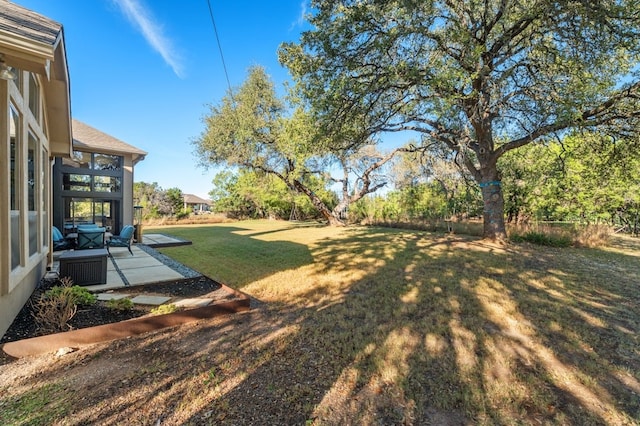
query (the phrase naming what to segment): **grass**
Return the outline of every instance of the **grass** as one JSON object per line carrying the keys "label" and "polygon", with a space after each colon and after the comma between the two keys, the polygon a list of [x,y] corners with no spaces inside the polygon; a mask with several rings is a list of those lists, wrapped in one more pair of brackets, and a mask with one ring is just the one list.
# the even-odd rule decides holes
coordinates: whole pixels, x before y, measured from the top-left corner
{"label": "grass", "polygon": [[[374,228],[333,228],[260,221],[208,226],[164,228],[160,231],[193,241],[193,245],[163,250],[166,254],[218,280],[249,293],[294,322],[280,339],[281,350],[263,348],[261,367],[274,363],[272,356],[295,357],[298,361],[290,382],[303,382],[310,370],[322,382],[322,398],[306,413],[320,423],[371,422],[382,411],[391,424],[432,415],[468,419],[478,423],[497,424],[540,422],[583,424],[632,424],[640,419],[640,318],[637,310],[640,300],[640,243],[629,238],[610,250],[540,247],[523,244],[499,247],[459,235],[447,236],[407,230]],[[314,360],[322,359],[324,372],[313,371]],[[310,386],[300,389],[298,399],[314,390]]]}
{"label": "grass", "polygon": [[[253,312],[109,345],[70,364],[60,360],[47,374],[38,375],[38,388],[30,382],[0,388],[0,411],[16,412],[46,385],[79,390],[75,381],[87,375],[83,365],[92,372],[91,383],[80,390],[55,393],[44,402],[58,411],[46,419],[52,423],[66,424],[64,412],[72,412],[75,424],[90,423],[115,424],[124,422],[151,424],[161,417],[163,424],[530,424],[631,425],[640,423],[640,240],[616,237],[608,248],[556,248],[525,243],[498,246],[464,235],[369,227],[334,228],[284,222],[250,221],[224,224],[147,228],[145,232],[161,232],[192,241],[194,245],[161,249],[166,254],[207,275],[251,295],[260,302]],[[123,390],[115,394],[105,393],[103,388]]]}
{"label": "grass", "polygon": [[520,225],[509,225],[508,230],[511,241],[518,242],[529,242],[535,244],[553,247],[600,247],[608,245],[612,232],[612,227],[600,224],[585,225],[569,223],[536,223],[538,224]]}
{"label": "grass", "polygon": [[70,403],[69,399],[65,398],[58,398],[59,395],[65,392],[61,385],[47,385],[41,386],[35,386],[18,398],[0,399],[0,424],[7,425],[24,425],[51,424],[54,419],[62,417],[67,414]]}

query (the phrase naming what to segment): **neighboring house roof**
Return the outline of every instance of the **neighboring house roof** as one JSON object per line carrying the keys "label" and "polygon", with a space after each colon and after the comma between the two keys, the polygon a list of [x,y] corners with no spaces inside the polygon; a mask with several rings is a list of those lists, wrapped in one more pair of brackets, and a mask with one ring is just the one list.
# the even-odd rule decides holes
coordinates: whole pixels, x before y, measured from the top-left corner
{"label": "neighboring house roof", "polygon": [[0,0],[0,51],[7,65],[23,70],[39,74],[46,101],[46,122],[49,132],[48,136],[52,155],[61,155],[70,156],[72,149],[71,127],[69,119],[71,115],[69,77],[64,40],[63,26],[57,22],[30,10],[5,0]]}
{"label": "neighboring house roof", "polygon": [[147,152],[135,147],[96,129],[78,120],[72,119],[73,135],[73,146],[75,150],[82,150],[90,152],[96,152],[114,154],[132,154],[134,165],[145,158]]}
{"label": "neighboring house roof", "polygon": [[193,194],[183,194],[183,197],[184,203],[189,204],[203,204],[210,205],[212,201],[203,199]]}

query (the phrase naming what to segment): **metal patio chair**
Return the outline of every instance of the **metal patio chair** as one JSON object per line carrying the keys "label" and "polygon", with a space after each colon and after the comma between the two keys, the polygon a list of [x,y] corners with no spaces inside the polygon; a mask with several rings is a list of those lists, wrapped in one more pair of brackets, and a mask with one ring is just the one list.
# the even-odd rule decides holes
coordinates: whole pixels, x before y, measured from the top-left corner
{"label": "metal patio chair", "polygon": [[131,225],[127,225],[121,229],[120,235],[115,235],[110,238],[106,243],[107,252],[111,247],[126,247],[133,257],[131,246],[133,240],[135,228]]}
{"label": "metal patio chair", "polygon": [[52,231],[53,249],[54,251],[65,250],[74,248],[74,241],[65,238],[61,232],[57,227],[53,226]]}
{"label": "metal patio chair", "polygon": [[90,229],[78,229],[77,249],[81,250],[84,249],[89,249],[104,248],[105,228],[94,228]]}

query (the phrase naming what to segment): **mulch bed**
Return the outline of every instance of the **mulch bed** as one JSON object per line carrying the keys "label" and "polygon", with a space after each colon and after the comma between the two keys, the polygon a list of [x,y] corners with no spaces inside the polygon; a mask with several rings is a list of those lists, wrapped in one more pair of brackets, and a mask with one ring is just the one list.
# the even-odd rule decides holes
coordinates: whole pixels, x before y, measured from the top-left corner
{"label": "mulch bed", "polygon": [[[162,295],[185,298],[203,297],[220,289],[221,285],[217,282],[205,276],[169,282],[127,287],[115,290],[115,292],[127,293],[133,297],[137,295]],[[79,306],[75,315],[69,322],[72,330],[117,322],[140,317],[149,313],[153,306],[143,306],[137,305],[131,310],[119,310],[108,307],[107,302],[99,301],[95,304]],[[50,286],[42,285],[34,291],[29,300],[22,309],[0,341],[0,344],[53,333],[51,331],[47,332],[38,328],[33,316],[33,304]]]}

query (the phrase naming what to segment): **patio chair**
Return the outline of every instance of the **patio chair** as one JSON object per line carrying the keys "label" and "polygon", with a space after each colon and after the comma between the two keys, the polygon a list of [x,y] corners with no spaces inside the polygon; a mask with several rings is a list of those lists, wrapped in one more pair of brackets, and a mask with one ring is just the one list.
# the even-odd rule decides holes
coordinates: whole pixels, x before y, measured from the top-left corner
{"label": "patio chair", "polygon": [[84,249],[89,249],[104,248],[105,228],[94,228],[90,229],[78,229],[77,249],[81,250]]}
{"label": "patio chair", "polygon": [[114,235],[107,241],[106,246],[108,252],[110,247],[127,247],[129,251],[133,257],[131,246],[133,240],[135,228],[131,225],[127,225],[121,230],[120,235]]}
{"label": "patio chair", "polygon": [[65,250],[73,248],[74,242],[65,238],[58,228],[52,225],[52,231],[53,249],[54,251]]}

